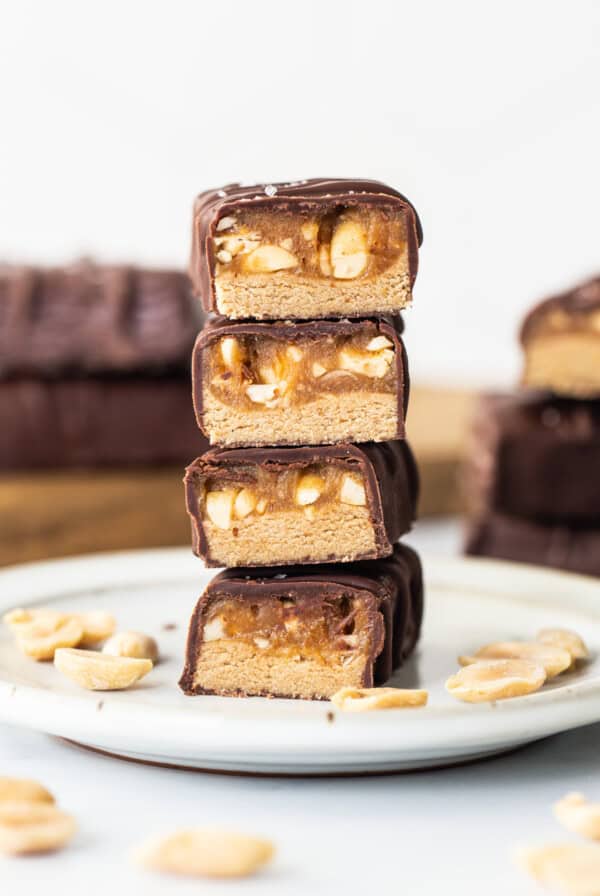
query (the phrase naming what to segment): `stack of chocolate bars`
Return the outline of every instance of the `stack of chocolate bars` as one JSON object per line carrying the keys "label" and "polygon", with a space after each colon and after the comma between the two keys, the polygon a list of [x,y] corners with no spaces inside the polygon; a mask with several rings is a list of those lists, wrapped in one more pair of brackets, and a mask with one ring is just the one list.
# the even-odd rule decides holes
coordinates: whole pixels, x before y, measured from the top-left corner
{"label": "stack of chocolate bars", "polygon": [[474,443],[467,473],[467,496],[471,520],[466,553],[540,564],[600,576],[600,277],[545,301],[533,309],[525,319],[520,336],[525,356],[523,383],[529,389],[509,395],[488,395],[481,400],[474,428]]}
{"label": "stack of chocolate bars", "polygon": [[418,487],[417,470],[403,430],[408,397],[408,372],[399,311],[410,302],[422,232],[413,206],[397,191],[374,181],[316,180],[245,188],[235,185],[200,195],[195,204],[191,276],[206,311],[215,314],[199,335],[193,353],[193,397],[198,423],[213,447],[187,467],[185,483],[195,551],[210,567],[230,567],[210,581],[192,616],[181,688],[188,694],[254,695],[325,699],[344,686],[369,686],[385,682],[414,647],[419,635],[423,606],[421,567],[416,552],[397,542],[414,521]]}

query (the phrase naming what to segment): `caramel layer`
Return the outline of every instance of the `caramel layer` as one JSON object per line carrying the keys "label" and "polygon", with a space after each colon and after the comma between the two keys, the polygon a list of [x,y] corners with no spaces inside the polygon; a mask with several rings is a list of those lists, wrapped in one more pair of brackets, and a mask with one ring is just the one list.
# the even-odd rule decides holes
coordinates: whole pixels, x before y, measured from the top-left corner
{"label": "caramel layer", "polygon": [[252,516],[285,512],[295,510],[310,517],[329,507],[342,504],[366,507],[367,502],[364,482],[361,475],[334,464],[313,464],[300,469],[294,468],[272,471],[258,465],[234,466],[224,469],[216,476],[208,477],[198,486],[197,497],[201,516],[221,529],[232,529],[237,522]]}
{"label": "caramel layer", "polygon": [[309,212],[259,209],[236,210],[235,215],[226,215],[219,220],[214,238],[215,280],[254,274],[266,274],[281,271],[316,279],[349,280],[374,278],[386,271],[402,256],[408,256],[405,216],[394,209],[382,207],[347,208],[340,206],[319,216]]}
{"label": "caramel layer", "polygon": [[384,335],[366,331],[350,335],[328,335],[318,339],[301,339],[287,342],[262,335],[225,336],[212,342],[204,357],[203,388],[225,405],[246,410],[282,407],[301,406],[324,395],[362,391],[384,394],[396,394],[398,387],[398,375],[393,342]]}
{"label": "caramel layer", "polygon": [[323,662],[343,665],[359,654],[369,654],[370,630],[367,625],[368,615],[363,602],[346,597],[339,600],[328,600],[303,604],[300,608],[293,598],[271,598],[254,601],[225,598],[215,601],[208,609],[202,637],[204,643],[219,640],[240,641],[254,646],[260,653],[287,656],[291,659],[310,656]]}

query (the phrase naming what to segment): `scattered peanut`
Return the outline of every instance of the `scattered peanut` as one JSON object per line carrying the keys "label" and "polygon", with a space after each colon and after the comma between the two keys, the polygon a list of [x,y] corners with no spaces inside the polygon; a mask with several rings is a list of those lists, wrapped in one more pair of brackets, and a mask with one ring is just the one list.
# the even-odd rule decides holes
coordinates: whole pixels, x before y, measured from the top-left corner
{"label": "scattered peanut", "polygon": [[208,829],[190,829],[177,832],[169,836],[146,843],[134,853],[135,860],[145,867],[152,870],[190,876],[226,878],[250,876],[272,859],[274,852],[273,844],[269,841],[239,834]]}
{"label": "scattered peanut", "polygon": [[3,802],[24,802],[54,804],[55,801],[53,795],[49,791],[36,781],[28,779],[20,779],[16,778],[0,777],[0,804]]}
{"label": "scattered peanut", "polygon": [[576,633],[567,629],[553,628],[546,628],[539,631],[536,637],[537,641],[543,644],[561,648],[567,650],[571,655],[573,661],[586,660],[589,656],[589,651],[583,639]]}
{"label": "scattered peanut", "polygon": [[57,669],[82,687],[91,690],[117,690],[129,688],[151,671],[153,664],[151,660],[110,655],[96,652],[76,649],[61,648],[55,652],[54,663]]}
{"label": "scattered peanut", "polygon": [[496,642],[485,646],[477,650],[473,656],[459,656],[459,663],[464,666],[484,660],[507,659],[519,659],[531,661],[544,667],[547,678],[553,678],[570,667],[572,661],[570,653],[564,649],[542,644],[538,642],[512,641],[514,642]]}
{"label": "scattered peanut", "polygon": [[79,646],[85,647],[92,646],[104,641],[112,635],[116,628],[116,621],[113,615],[103,611],[88,611],[88,612],[72,614],[80,623],[83,629],[83,636]]}
{"label": "scattered peanut", "polygon": [[125,657],[150,660],[155,664],[158,659],[158,644],[154,638],[145,634],[134,631],[123,631],[115,634],[108,640],[102,649],[102,653],[112,656]]}
{"label": "scattered peanut", "polygon": [[468,665],[446,681],[446,689],[451,695],[460,700],[471,703],[492,701],[525,695],[540,689],[546,680],[546,674],[543,666],[527,660],[513,659],[502,659],[498,660],[484,660]]}
{"label": "scattered peanut", "polygon": [[22,855],[56,850],[64,846],[73,836],[76,826],[72,817],[48,803],[19,801],[11,802],[0,802],[0,851],[10,855]]}
{"label": "scattered peanut", "polygon": [[600,803],[589,803],[581,793],[570,793],[554,804],[554,814],[557,820],[568,830],[594,840],[600,840]]}
{"label": "scattered peanut", "polygon": [[341,711],[360,712],[374,710],[426,706],[429,693],[425,690],[402,689],[390,687],[376,688],[343,687],[330,698],[332,703]]}
{"label": "scattered peanut", "polygon": [[[28,609],[18,608],[4,615],[4,621],[12,630],[20,647],[31,656],[37,659],[51,659],[53,655],[53,644],[56,640],[56,646],[91,646],[108,638],[115,631],[116,621],[112,615],[103,611],[90,611],[79,613],[72,613],[46,608],[36,608]],[[81,630],[79,639],[75,641],[76,624]],[[41,639],[48,639],[44,647],[41,643]]]}
{"label": "scattered peanut", "polygon": [[80,643],[83,637],[83,627],[77,618],[73,616],[65,616],[52,621],[49,616],[44,622],[40,621],[27,627],[24,633],[16,632],[16,642],[18,647],[28,656],[38,661],[52,660],[55,655],[56,650],[60,648],[72,647]]}
{"label": "scattered peanut", "polygon": [[560,892],[569,896],[597,896],[600,892],[600,846],[589,844],[574,844],[570,843],[544,846],[540,848],[521,849],[514,856],[520,866],[539,882],[556,888]]}

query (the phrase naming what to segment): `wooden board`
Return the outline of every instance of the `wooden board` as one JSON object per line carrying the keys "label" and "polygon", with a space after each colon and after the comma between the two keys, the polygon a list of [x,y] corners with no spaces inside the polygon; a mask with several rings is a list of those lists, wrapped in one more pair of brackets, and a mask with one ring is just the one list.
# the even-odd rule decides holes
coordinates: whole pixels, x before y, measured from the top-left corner
{"label": "wooden board", "polygon": [[[0,477],[0,565],[86,552],[188,544],[190,536],[182,485],[183,467],[148,470],[81,471],[5,474]],[[420,515],[455,513],[460,507],[457,473],[461,461],[473,398],[469,393],[415,387],[412,391],[407,428],[409,438],[419,464],[422,481]]]}

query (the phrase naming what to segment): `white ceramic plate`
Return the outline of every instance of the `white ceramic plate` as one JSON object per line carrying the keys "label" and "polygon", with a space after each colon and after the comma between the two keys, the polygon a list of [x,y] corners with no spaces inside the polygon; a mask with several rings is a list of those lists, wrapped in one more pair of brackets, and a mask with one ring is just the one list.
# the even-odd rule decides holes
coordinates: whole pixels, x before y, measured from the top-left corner
{"label": "white ceramic plate", "polygon": [[[394,685],[427,687],[431,695],[427,708],[355,714],[332,713],[330,703],[249,698],[185,697],[176,686],[182,665],[187,620],[209,575],[186,548],[96,555],[17,567],[0,572],[0,611],[19,605],[42,605],[75,610],[98,608],[114,612],[120,627],[142,630],[157,637],[164,659],[143,682],[129,692],[84,692],[48,664],[34,662],[19,654],[6,627],[0,631],[0,720],[20,724],[128,758],[195,768],[246,772],[323,774],[391,771],[454,763],[509,749],[541,737],[600,720],[600,583],[591,579],[485,560],[423,558],[426,572],[426,617],[422,642],[416,655],[394,679]],[[581,671],[564,675],[534,695],[490,704],[469,705],[454,701],[444,690],[444,680],[457,669],[456,656],[492,640],[531,637],[543,626],[571,627],[581,634],[593,650],[592,660]]]}

